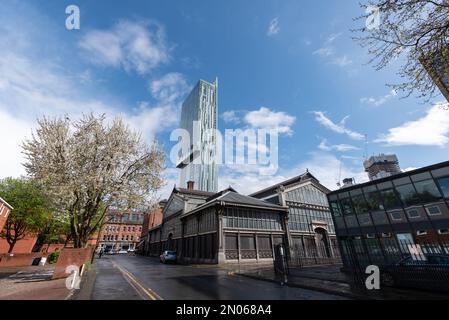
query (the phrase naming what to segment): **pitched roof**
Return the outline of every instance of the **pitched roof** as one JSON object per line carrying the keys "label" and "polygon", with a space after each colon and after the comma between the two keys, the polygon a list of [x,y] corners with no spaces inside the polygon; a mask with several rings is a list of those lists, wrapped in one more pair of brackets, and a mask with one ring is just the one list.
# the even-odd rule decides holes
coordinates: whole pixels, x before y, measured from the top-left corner
{"label": "pitched roof", "polygon": [[184,188],[177,188],[175,187],[173,191],[175,193],[182,195],[191,195],[196,196],[203,197],[207,198],[212,196],[216,194],[213,192],[209,192],[197,190],[191,190]]}
{"label": "pitched roof", "polygon": [[222,196],[217,198],[217,200],[237,204],[254,206],[263,207],[267,207],[279,209],[281,209],[284,207],[269,202],[264,200],[259,199],[237,193],[238,192],[229,191]]}
{"label": "pitched roof", "polygon": [[259,199],[237,193],[234,189],[229,188],[217,193],[220,195],[217,197],[213,197],[205,203],[186,213],[181,218],[192,214],[208,207],[212,206],[217,203],[223,202],[226,204],[235,205],[245,207],[251,207],[264,208],[268,210],[272,210],[287,211],[288,208]]}
{"label": "pitched roof", "polygon": [[263,195],[261,194],[274,193],[279,187],[283,186],[286,187],[290,185],[304,181],[310,179],[314,180],[319,186],[319,187],[323,188],[325,192],[331,192],[327,188],[320,184],[318,179],[314,176],[308,171],[306,171],[306,172],[298,176],[289,179],[261,190],[251,194],[249,196],[253,197]]}
{"label": "pitched roof", "polygon": [[13,210],[13,207],[9,204],[2,198],[0,196],[0,202],[5,203],[3,204],[9,208],[9,209]]}

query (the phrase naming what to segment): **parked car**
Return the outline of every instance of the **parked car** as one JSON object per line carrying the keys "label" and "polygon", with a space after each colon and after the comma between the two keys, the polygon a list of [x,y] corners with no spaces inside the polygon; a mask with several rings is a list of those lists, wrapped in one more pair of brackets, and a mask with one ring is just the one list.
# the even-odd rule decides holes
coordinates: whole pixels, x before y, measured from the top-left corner
{"label": "parked car", "polygon": [[176,263],[177,261],[177,253],[174,251],[164,251],[160,256],[160,262],[163,263]]}
{"label": "parked car", "polygon": [[127,250],[130,254],[131,253],[135,252],[135,249],[131,248]]}
{"label": "parked car", "polygon": [[381,277],[381,282],[384,286],[391,287],[405,287],[438,291],[449,291],[449,255],[437,254],[429,254],[423,256],[423,260],[414,259],[410,256],[404,258],[394,264],[380,267]]}
{"label": "parked car", "polygon": [[117,252],[120,254],[124,254],[128,253],[128,251],[124,249],[121,249]]}
{"label": "parked car", "polygon": [[117,254],[117,251],[112,249],[107,251],[104,253],[108,255],[113,255]]}

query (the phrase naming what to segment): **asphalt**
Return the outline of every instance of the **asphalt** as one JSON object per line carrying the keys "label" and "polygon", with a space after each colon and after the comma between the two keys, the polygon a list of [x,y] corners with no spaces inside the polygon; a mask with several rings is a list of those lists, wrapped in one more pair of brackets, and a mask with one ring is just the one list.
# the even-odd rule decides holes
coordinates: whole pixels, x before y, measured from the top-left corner
{"label": "asphalt", "polygon": [[216,266],[198,265],[187,266],[183,265],[170,265],[162,264],[155,258],[130,255],[116,255],[114,256],[104,256],[100,259],[95,260],[92,270],[88,272],[81,285],[81,290],[74,295],[74,299],[109,300],[134,300],[138,299],[155,300],[344,300],[344,297],[306,289],[282,286],[277,283],[269,282],[236,275],[225,268],[221,268]]}

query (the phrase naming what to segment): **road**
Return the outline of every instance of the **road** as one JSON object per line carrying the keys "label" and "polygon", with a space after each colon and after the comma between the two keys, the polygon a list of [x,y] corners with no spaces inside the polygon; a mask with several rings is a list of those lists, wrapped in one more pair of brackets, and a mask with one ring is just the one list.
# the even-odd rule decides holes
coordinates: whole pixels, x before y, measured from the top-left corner
{"label": "road", "polygon": [[231,274],[226,270],[216,266],[200,265],[189,266],[181,265],[167,265],[159,263],[158,259],[154,258],[131,255],[116,255],[114,256],[104,256],[100,259],[95,259],[94,270],[96,276],[91,288],[90,299],[95,300],[133,300],[137,299],[158,300],[324,300],[345,299],[338,296],[323,293],[299,288],[284,287],[274,283],[249,278]]}

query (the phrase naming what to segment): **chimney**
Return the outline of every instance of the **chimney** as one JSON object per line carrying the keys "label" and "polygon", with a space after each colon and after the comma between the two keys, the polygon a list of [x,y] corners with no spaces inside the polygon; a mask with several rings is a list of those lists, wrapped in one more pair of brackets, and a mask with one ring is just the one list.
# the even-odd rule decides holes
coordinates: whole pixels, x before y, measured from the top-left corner
{"label": "chimney", "polygon": [[194,181],[188,181],[187,184],[187,189],[190,190],[194,190]]}

